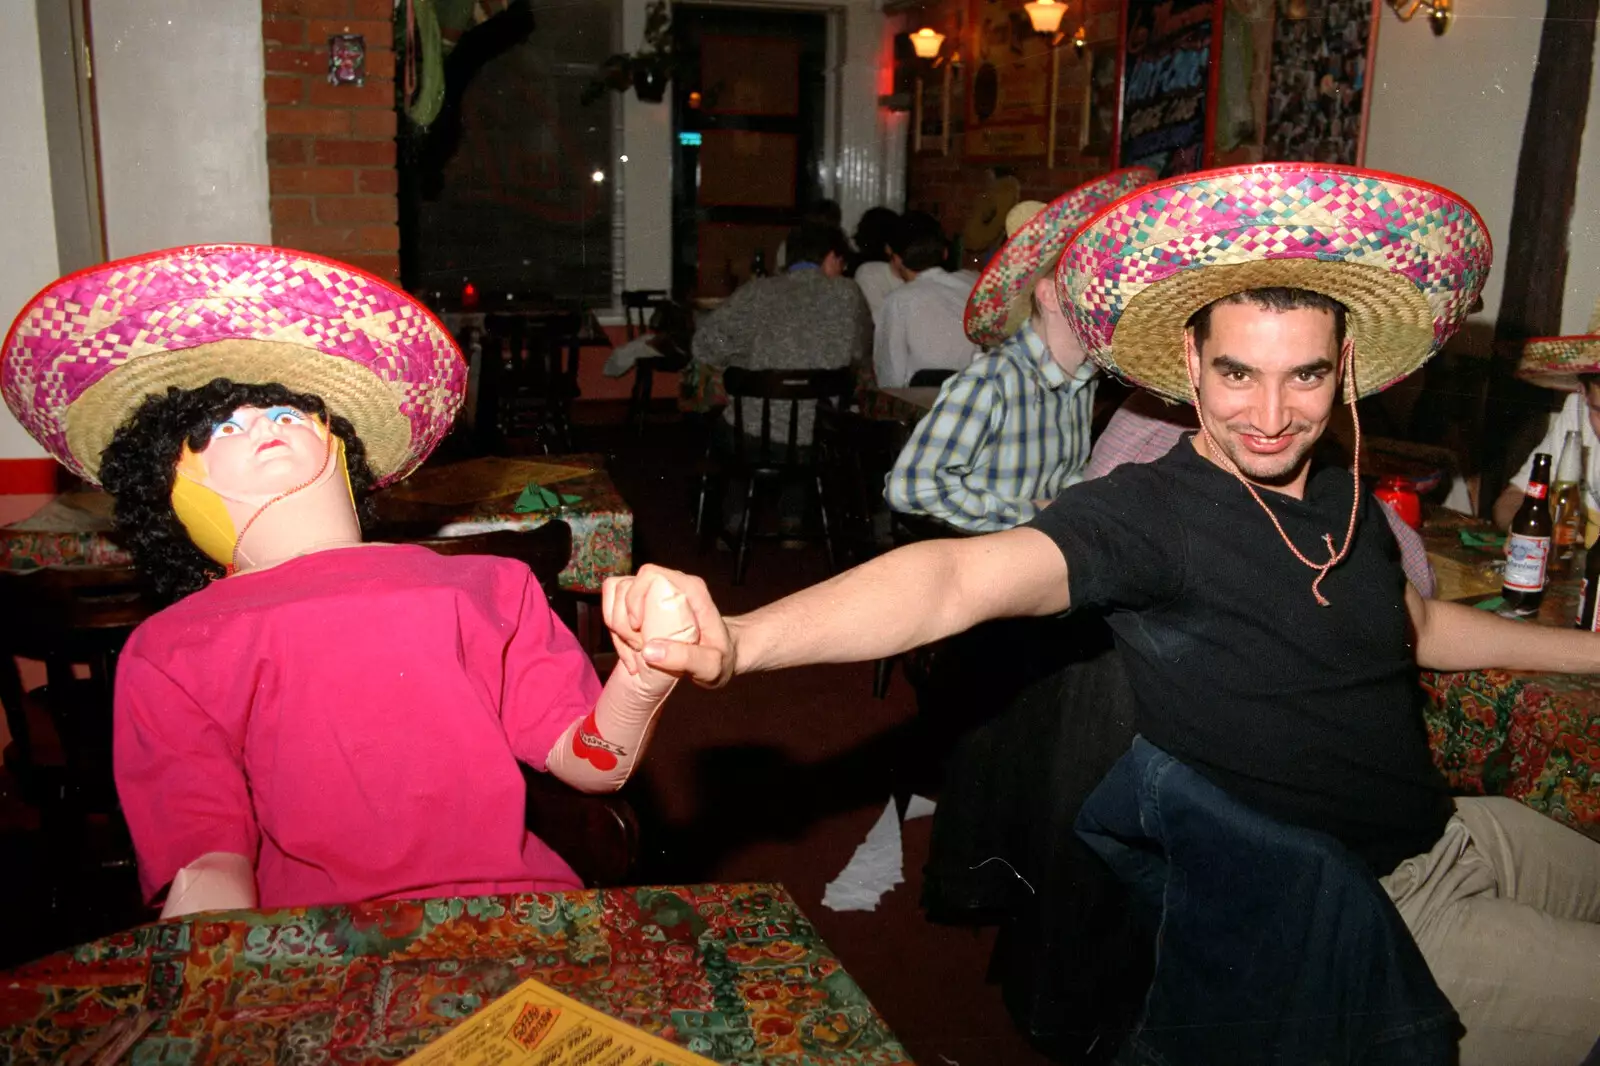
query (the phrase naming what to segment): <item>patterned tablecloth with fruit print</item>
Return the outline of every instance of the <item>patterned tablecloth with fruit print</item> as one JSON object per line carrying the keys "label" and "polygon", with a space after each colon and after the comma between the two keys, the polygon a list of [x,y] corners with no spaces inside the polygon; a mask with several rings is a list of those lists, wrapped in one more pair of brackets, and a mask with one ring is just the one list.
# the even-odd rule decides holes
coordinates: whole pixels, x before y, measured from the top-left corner
{"label": "patterned tablecloth with fruit print", "polygon": [[0,1062],[57,1062],[118,1018],[148,1012],[156,1019],[125,1060],[135,1063],[392,1063],[418,1050],[526,978],[536,978],[575,999],[721,1063],[809,1066],[911,1063],[904,1049],[783,888],[768,884],[724,884],[370,903],[351,906],[207,914],[140,927],[0,974]]}
{"label": "patterned tablecloth with fruit print", "polygon": [[[1422,671],[1422,685],[1428,697],[1425,716],[1435,762],[1459,794],[1508,796],[1600,840],[1600,676],[1526,673],[1495,670],[1454,672]],[[1423,531],[1430,560],[1440,578],[1440,596],[1488,607],[1496,605],[1500,577],[1493,567],[1502,551],[1492,530],[1480,521],[1443,515],[1430,518]],[[1538,617],[1523,624],[1571,625],[1576,613],[1579,580],[1574,576],[1552,578]],[[1574,569],[1581,575],[1582,556]]]}

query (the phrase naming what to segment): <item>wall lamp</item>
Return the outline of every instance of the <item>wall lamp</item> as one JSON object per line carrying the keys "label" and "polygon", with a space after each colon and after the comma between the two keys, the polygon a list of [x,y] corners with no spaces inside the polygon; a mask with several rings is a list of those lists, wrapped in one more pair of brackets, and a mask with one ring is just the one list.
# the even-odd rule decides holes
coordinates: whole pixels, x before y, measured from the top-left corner
{"label": "wall lamp", "polygon": [[1425,13],[1434,35],[1441,36],[1447,31],[1453,19],[1454,11],[1454,0],[1388,0],[1388,3],[1402,22],[1408,22],[1420,12]]}
{"label": "wall lamp", "polygon": [[924,27],[909,35],[911,44],[916,56],[922,59],[935,59],[939,54],[946,36],[928,27]]}

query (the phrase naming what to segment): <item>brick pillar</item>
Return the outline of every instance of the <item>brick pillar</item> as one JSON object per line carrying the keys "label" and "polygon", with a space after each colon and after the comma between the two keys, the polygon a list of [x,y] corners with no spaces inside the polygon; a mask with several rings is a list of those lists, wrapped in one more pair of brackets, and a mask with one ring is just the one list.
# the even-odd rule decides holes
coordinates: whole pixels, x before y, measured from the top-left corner
{"label": "brick pillar", "polygon": [[[393,48],[393,0],[262,0],[271,217],[274,243],[343,260],[385,278],[397,279],[399,246],[396,156],[395,59]],[[363,34],[366,47],[365,85],[330,85],[327,79],[328,36],[346,33]]]}

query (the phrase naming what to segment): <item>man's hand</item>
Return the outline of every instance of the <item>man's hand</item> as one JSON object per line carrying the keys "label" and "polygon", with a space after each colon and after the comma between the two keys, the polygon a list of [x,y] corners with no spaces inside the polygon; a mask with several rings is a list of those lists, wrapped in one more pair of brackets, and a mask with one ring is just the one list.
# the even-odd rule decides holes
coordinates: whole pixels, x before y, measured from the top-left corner
{"label": "man's hand", "polygon": [[[611,633],[620,662],[630,673],[637,674],[641,664],[689,677],[707,688],[724,686],[735,672],[734,638],[700,578],[647,563],[635,576],[605,579],[602,590],[602,616]],[[662,577],[684,595],[700,638],[696,644],[662,640],[644,641],[641,630],[652,577]]]}

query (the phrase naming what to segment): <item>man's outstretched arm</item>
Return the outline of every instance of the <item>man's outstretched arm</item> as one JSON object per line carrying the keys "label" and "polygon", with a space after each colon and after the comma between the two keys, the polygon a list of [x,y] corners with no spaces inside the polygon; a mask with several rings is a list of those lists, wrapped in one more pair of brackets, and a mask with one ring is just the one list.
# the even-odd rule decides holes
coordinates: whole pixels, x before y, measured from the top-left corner
{"label": "man's outstretched arm", "polygon": [[1496,667],[1507,669],[1570,673],[1600,673],[1600,636],[1575,629],[1554,627],[1507,619],[1466,605],[1437,600],[1423,600],[1409,584],[1406,589],[1407,603],[1415,633],[1417,663],[1424,668],[1439,670],[1464,670]]}
{"label": "man's outstretched arm", "polygon": [[[1045,535],[1029,528],[970,538],[927,541],[909,545],[748,614],[723,620],[698,578],[648,566],[635,578],[610,579],[605,586],[602,609],[625,667],[636,670],[640,653],[651,666],[688,675],[703,685],[723,685],[732,675],[808,664],[872,660],[921,646],[994,618],[1054,614],[1069,607],[1067,564],[1059,548]],[[651,573],[662,573],[686,595],[702,640],[696,645],[661,642],[644,643],[639,635],[644,593]]]}

